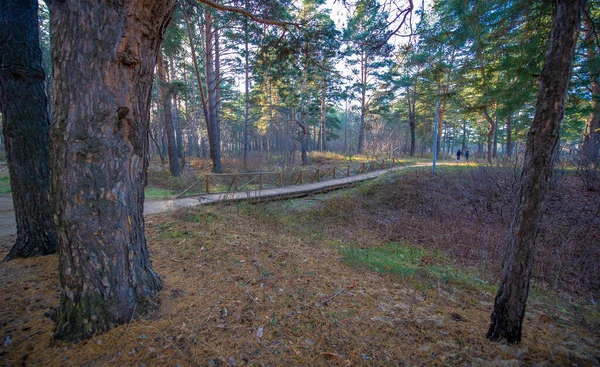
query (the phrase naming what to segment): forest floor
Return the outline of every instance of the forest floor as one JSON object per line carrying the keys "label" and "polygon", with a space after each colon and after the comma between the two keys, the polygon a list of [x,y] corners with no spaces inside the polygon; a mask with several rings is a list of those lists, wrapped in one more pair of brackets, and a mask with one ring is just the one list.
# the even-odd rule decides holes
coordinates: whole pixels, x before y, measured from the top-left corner
{"label": "forest floor", "polygon": [[[14,260],[0,265],[0,365],[67,366],[236,366],[240,365],[347,366],[526,366],[600,366],[600,309],[596,302],[600,295],[599,219],[600,197],[597,193],[582,192],[574,177],[566,177],[553,191],[547,210],[552,212],[542,227],[542,235],[521,344],[514,346],[490,342],[485,338],[506,236],[509,205],[505,200],[513,188],[510,177],[473,169],[448,167],[434,178],[424,170],[391,173],[355,188],[306,198],[253,205],[246,203],[200,207],[146,216],[147,239],[153,265],[164,281],[157,310],[87,341],[69,344],[52,340],[53,321],[49,318],[60,297],[56,256]],[[0,256],[5,256],[15,236],[0,237]]]}

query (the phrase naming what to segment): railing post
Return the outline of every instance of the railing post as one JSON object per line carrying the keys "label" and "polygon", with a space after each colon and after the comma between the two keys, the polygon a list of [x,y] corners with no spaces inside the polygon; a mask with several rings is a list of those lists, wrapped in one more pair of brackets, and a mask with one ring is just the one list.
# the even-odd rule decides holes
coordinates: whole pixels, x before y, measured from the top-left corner
{"label": "railing post", "polygon": [[263,178],[262,173],[259,173],[259,190],[262,190],[263,188]]}
{"label": "railing post", "polygon": [[234,177],[234,191],[238,192],[238,177],[240,177],[236,174]]}
{"label": "railing post", "polygon": [[316,172],[316,176],[317,182],[320,182],[320,169],[317,169]]}
{"label": "railing post", "polygon": [[333,170],[333,179],[336,179],[336,168],[334,165]]}
{"label": "railing post", "polygon": [[283,187],[283,176],[281,172],[279,172],[278,176],[279,186],[282,187]]}
{"label": "railing post", "polygon": [[209,192],[209,176],[207,173],[206,177],[205,188],[206,193],[208,194]]}
{"label": "railing post", "polygon": [[365,163],[362,163],[361,168],[361,173],[365,173]]}
{"label": "railing post", "polygon": [[348,165],[347,170],[347,177],[350,177],[350,169],[351,169],[350,165]]}

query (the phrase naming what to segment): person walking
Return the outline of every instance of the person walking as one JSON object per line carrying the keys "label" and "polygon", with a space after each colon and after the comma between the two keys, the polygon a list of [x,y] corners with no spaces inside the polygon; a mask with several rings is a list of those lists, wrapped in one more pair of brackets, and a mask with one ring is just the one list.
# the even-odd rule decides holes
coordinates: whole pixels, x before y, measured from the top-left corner
{"label": "person walking", "polygon": [[470,160],[469,159],[470,154],[468,150],[466,150],[464,154],[465,156],[466,161]]}
{"label": "person walking", "polygon": [[457,160],[460,160],[460,157],[462,153],[460,149],[459,149],[456,154],[457,158]]}

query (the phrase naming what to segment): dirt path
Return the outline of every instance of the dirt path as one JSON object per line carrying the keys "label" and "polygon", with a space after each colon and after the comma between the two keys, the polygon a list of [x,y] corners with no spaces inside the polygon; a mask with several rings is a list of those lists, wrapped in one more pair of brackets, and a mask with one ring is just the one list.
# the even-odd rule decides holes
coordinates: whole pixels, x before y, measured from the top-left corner
{"label": "dirt path", "polygon": [[16,234],[16,224],[13,206],[12,197],[9,195],[0,195],[0,237]]}
{"label": "dirt path", "polygon": [[[219,202],[235,202],[247,200],[276,200],[282,198],[298,197],[314,193],[323,192],[349,186],[356,183],[368,180],[373,179],[389,171],[404,169],[416,166],[406,166],[402,167],[397,167],[386,170],[381,170],[359,175],[338,179],[321,182],[270,189],[249,191],[211,194],[200,196],[168,200],[146,200],[144,208],[144,214],[151,214],[174,210],[181,208],[212,204]],[[16,224],[13,206],[12,197],[8,195],[2,195],[0,198],[0,237],[16,234]]]}

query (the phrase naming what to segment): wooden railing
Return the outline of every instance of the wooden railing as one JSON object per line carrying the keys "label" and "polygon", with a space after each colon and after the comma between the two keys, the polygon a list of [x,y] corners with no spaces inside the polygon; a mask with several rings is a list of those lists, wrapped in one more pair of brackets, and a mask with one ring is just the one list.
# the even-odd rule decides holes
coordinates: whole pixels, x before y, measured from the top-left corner
{"label": "wooden railing", "polygon": [[266,188],[289,186],[318,182],[325,180],[348,177],[372,171],[386,169],[401,165],[401,161],[394,159],[384,159],[382,160],[351,165],[324,167],[313,169],[307,169],[294,172],[261,172],[210,174],[206,174],[197,179],[193,184],[176,196],[176,198],[182,197],[195,188],[197,188],[192,195],[250,190],[262,190]]}

